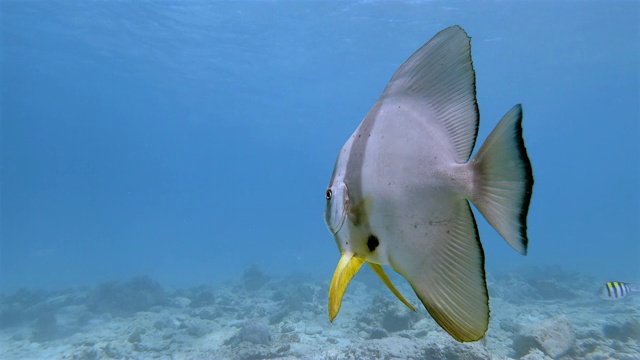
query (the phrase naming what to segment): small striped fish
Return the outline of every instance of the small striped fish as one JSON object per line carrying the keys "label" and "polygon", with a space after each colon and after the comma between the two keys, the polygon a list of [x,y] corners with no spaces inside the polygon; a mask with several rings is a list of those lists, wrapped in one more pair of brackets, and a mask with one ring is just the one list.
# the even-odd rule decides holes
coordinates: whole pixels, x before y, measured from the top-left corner
{"label": "small striped fish", "polygon": [[636,286],[626,283],[622,282],[612,281],[613,282],[608,282],[600,289],[599,294],[602,298],[609,300],[616,300],[627,296],[634,292],[638,291],[638,288]]}

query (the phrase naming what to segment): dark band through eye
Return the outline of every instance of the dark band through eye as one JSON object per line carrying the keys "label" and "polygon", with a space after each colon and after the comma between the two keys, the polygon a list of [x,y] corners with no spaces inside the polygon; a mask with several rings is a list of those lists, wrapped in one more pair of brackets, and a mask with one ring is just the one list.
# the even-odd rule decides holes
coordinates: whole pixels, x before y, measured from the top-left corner
{"label": "dark band through eye", "polygon": [[327,189],[326,192],[326,199],[329,200],[332,198],[332,191],[331,189]]}

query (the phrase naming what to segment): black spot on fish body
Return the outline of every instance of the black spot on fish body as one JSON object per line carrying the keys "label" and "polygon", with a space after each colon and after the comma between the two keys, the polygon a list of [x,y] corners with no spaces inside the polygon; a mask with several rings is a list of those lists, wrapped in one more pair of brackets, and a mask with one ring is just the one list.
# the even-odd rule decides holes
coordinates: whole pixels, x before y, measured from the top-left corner
{"label": "black spot on fish body", "polygon": [[379,243],[379,241],[377,237],[373,235],[370,235],[367,241],[367,243],[368,249],[372,252],[378,247]]}

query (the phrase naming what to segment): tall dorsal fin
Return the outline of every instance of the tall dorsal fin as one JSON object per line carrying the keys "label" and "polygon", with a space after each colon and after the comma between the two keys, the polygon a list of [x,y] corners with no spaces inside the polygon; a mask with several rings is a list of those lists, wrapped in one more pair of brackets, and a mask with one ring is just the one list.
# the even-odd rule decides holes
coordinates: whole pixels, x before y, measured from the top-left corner
{"label": "tall dorsal fin", "polygon": [[382,94],[381,98],[395,96],[409,96],[428,106],[433,112],[449,134],[456,154],[456,161],[460,163],[467,163],[475,144],[479,122],[479,115],[475,91],[475,72],[473,68],[470,49],[470,38],[460,26],[453,26],[441,31],[412,55],[397,71],[393,76]]}

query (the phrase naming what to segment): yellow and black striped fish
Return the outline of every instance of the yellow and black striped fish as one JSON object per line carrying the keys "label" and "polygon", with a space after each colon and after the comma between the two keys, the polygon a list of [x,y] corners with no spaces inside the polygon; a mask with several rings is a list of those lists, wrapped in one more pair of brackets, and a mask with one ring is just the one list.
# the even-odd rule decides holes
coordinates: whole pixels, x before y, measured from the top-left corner
{"label": "yellow and black striped fish", "polygon": [[622,282],[612,281],[613,282],[608,282],[600,289],[599,294],[603,298],[609,300],[617,300],[627,296],[634,292],[638,291],[638,287],[630,284]]}

